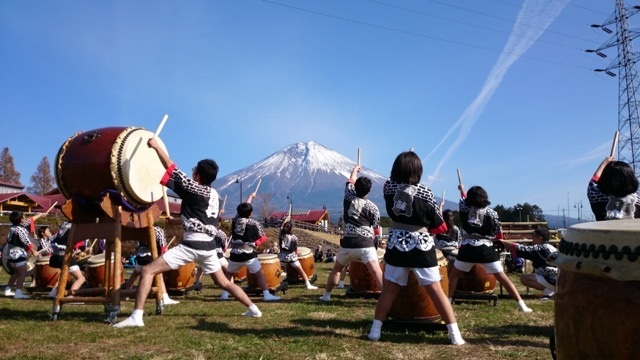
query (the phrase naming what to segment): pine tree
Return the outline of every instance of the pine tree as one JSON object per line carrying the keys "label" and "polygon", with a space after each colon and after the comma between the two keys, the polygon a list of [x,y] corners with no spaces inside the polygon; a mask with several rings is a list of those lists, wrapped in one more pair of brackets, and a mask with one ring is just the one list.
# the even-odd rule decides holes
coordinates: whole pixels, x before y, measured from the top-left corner
{"label": "pine tree", "polygon": [[5,147],[0,155],[0,181],[7,183],[16,184],[20,184],[20,173],[15,170],[14,162],[13,157],[9,152],[9,148]]}
{"label": "pine tree", "polygon": [[43,195],[53,189],[54,185],[54,180],[50,170],[50,164],[46,155],[41,161],[38,166],[36,172],[31,176],[31,180],[32,186],[28,187],[27,190],[28,193],[36,195]]}

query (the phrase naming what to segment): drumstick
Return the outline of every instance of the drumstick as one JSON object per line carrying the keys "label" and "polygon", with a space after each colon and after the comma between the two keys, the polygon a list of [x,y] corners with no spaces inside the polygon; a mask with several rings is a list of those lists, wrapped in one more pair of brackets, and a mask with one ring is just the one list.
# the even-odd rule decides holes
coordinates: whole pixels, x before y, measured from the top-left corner
{"label": "drumstick", "polygon": [[165,209],[166,217],[169,218],[171,217],[167,192],[166,188],[163,186],[162,185],[163,198]]}
{"label": "drumstick", "polygon": [[357,165],[360,165],[361,163],[361,152],[360,148],[358,148],[357,153]]}
{"label": "drumstick", "polygon": [[165,114],[160,124],[155,132],[153,136],[153,138],[155,138],[159,135],[163,128],[165,124],[167,119],[168,119],[168,115],[166,114]]}
{"label": "drumstick", "polygon": [[222,212],[224,212],[227,198],[227,195],[225,195],[222,206]]}
{"label": "drumstick", "polygon": [[461,178],[461,174],[460,169],[457,169],[457,173],[459,185],[463,184],[462,183]]}
{"label": "drumstick", "polygon": [[442,191],[442,196],[441,200],[444,201],[445,197],[445,190]]}
{"label": "drumstick", "polygon": [[176,236],[173,236],[169,243],[166,245],[167,250],[169,247],[173,242],[176,238]]}
{"label": "drumstick", "polygon": [[254,192],[254,194],[257,194],[258,190],[259,187],[261,183],[261,179],[259,179],[259,181]]}
{"label": "drumstick", "polygon": [[409,151],[410,152],[414,152],[414,148],[412,146]]}
{"label": "drumstick", "polygon": [[[56,202],[58,201],[54,202],[53,206],[52,204],[51,206],[45,213],[47,214],[56,206],[58,202]],[[617,140],[617,137],[616,138]]]}
{"label": "drumstick", "polygon": [[614,137],[614,138],[611,149],[610,156],[610,157],[614,157],[617,148],[619,133],[619,131],[616,131]]}

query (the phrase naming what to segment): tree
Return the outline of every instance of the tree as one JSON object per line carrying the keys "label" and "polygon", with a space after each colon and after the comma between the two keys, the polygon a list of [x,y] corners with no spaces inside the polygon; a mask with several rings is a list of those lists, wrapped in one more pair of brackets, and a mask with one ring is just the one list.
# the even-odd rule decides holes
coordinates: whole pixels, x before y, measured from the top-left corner
{"label": "tree", "polygon": [[258,218],[261,219],[267,218],[274,210],[272,206],[271,205],[271,200],[274,194],[270,193],[262,193],[258,196],[261,200],[258,206],[256,207],[258,211]]}
{"label": "tree", "polygon": [[543,211],[540,207],[525,202],[523,205],[519,203],[512,207],[506,208],[502,205],[498,205],[493,208],[498,214],[500,221],[505,222],[542,222],[546,221],[544,217]]}
{"label": "tree", "polygon": [[47,157],[45,156],[40,162],[35,173],[31,176],[31,180],[32,186],[28,187],[27,190],[28,193],[36,195],[43,195],[52,190],[54,186],[54,180],[50,170],[50,165]]}
{"label": "tree", "polygon": [[5,147],[2,152],[0,156],[0,181],[13,184],[20,184],[20,173],[15,170],[14,162],[13,157],[9,152],[9,148]]}

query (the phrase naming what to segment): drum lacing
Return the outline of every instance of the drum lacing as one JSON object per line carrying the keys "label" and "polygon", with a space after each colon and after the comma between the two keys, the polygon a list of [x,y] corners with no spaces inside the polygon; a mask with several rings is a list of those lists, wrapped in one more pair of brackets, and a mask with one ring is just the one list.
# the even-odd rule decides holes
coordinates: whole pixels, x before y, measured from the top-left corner
{"label": "drum lacing", "polygon": [[640,256],[640,246],[638,246],[632,251],[631,247],[626,245],[619,250],[617,245],[610,245],[609,248],[602,244],[597,246],[595,244],[573,243],[562,239],[559,245],[559,252],[566,255],[572,256],[597,259],[598,257],[602,256],[602,259],[607,260],[613,256],[614,259],[619,261],[624,259],[625,255],[630,262],[635,262]]}

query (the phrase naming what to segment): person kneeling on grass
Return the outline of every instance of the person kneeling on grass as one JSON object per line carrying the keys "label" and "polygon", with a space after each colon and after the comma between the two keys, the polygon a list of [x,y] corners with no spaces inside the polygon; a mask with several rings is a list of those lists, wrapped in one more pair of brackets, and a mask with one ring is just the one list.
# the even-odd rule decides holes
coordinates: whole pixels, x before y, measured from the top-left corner
{"label": "person kneeling on grass", "polygon": [[533,245],[524,245],[501,240],[505,248],[511,252],[512,257],[518,257],[531,260],[534,268],[534,273],[522,275],[520,279],[523,285],[539,290],[543,290],[542,300],[547,300],[553,297],[555,290],[557,271],[557,267],[549,265],[546,260],[550,255],[558,251],[553,245],[549,244],[550,234],[548,228],[544,227],[540,227],[532,231],[532,238]]}
{"label": "person kneeling on grass", "polygon": [[117,328],[144,326],[143,317],[144,305],[152,285],[154,275],[173,269],[177,269],[181,266],[194,261],[200,266],[205,274],[210,274],[216,284],[233,295],[240,302],[249,308],[243,316],[260,317],[262,313],[241,288],[226,278],[222,270],[216,254],[215,236],[219,209],[219,194],[211,187],[211,183],[217,178],[218,166],[215,161],[208,159],[201,160],[192,170],[191,178],[181,171],[158,144],[155,138],[150,138],[147,145],[154,149],[166,171],[160,183],[171,189],[182,199],[181,210],[181,216],[184,233],[182,242],[169,250],[142,269],[141,278],[136,293],[135,307],[131,316],[113,326]]}

